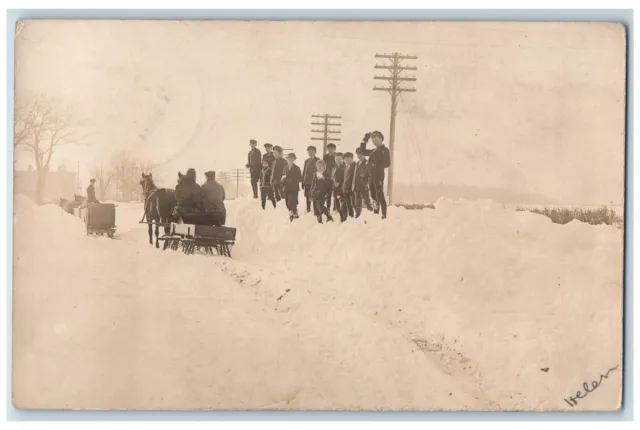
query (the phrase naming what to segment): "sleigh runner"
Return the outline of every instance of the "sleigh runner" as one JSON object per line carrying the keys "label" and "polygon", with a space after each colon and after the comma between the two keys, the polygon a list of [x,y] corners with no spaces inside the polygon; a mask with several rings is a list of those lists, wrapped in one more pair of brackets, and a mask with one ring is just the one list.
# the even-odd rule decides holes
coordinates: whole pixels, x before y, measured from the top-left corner
{"label": "sleigh runner", "polygon": [[235,243],[236,233],[236,229],[228,227],[179,223],[173,222],[170,226],[170,234],[160,237],[159,240],[164,241],[163,249],[181,250],[187,255],[192,254],[198,251],[213,255],[215,253],[222,256],[231,257],[231,251]]}

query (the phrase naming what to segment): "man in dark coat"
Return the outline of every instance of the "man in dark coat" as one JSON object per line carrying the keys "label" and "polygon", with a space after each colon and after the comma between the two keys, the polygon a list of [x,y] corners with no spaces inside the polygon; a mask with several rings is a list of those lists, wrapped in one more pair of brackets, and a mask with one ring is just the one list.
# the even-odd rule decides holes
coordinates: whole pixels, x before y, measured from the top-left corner
{"label": "man in dark coat", "polygon": [[226,196],[224,187],[215,179],[215,172],[211,171],[205,172],[206,182],[202,185],[203,205],[204,209],[207,214],[211,215],[214,225],[221,226],[225,225],[226,221],[226,210],[224,202]]}
{"label": "man in dark coat", "polygon": [[271,181],[272,175],[272,171],[271,167],[268,162],[265,158],[262,163],[263,165],[260,178],[261,196],[261,204],[264,211],[266,206],[266,202],[267,198],[272,202],[274,209],[276,206],[276,201],[274,196],[272,183]]}
{"label": "man in dark coat", "polygon": [[333,169],[332,174],[334,202],[334,208],[339,212],[341,221],[342,222],[346,221],[348,213],[346,205],[344,205],[344,195],[342,191],[345,177],[345,169],[346,167],[343,161],[343,154],[338,151],[335,155],[335,159],[336,165]]}
{"label": "man in dark coat", "polygon": [[[391,162],[390,157],[390,153],[387,147],[383,143],[384,137],[380,131],[375,131],[365,135],[360,147],[364,154],[369,157],[368,164],[370,175],[370,184],[372,191],[372,196],[374,199],[374,213],[378,213],[379,208],[382,214],[382,219],[386,218],[387,212],[387,205],[384,193],[384,189],[385,169],[389,167]],[[370,137],[375,147],[372,151],[365,148]]]}
{"label": "man in dark coat", "polygon": [[176,188],[175,192],[177,203],[177,212],[173,215],[177,218],[187,214],[204,212],[203,207],[202,189],[196,182],[196,169],[190,168],[185,175],[181,175],[181,181],[180,186]]}
{"label": "man in dark coat", "polygon": [[356,165],[353,159],[353,153],[349,152],[344,153],[345,167],[344,179],[342,189],[343,199],[342,203],[343,209],[347,213],[349,217],[354,217],[354,205],[355,201],[353,189],[353,185]]}
{"label": "man in dark coat", "polygon": [[287,208],[289,211],[290,221],[299,217],[297,208],[298,204],[298,200],[299,186],[302,181],[302,174],[300,168],[295,163],[296,157],[294,153],[289,153],[287,156],[287,165],[284,171],[284,175],[281,181],[283,185],[286,204]]}
{"label": "man in dark coat", "polygon": [[352,189],[354,193],[354,205],[355,217],[358,218],[362,212],[363,203],[368,210],[371,210],[371,203],[369,197],[369,189],[370,175],[367,161],[364,155],[364,151],[360,147],[356,151],[359,160],[355,164],[355,168]]}
{"label": "man in dark coat", "polygon": [[[331,174],[336,165],[335,157],[336,151],[336,144],[330,143],[326,146],[328,153],[323,156],[323,160],[326,165],[326,171]],[[332,193],[330,193],[327,199],[326,204],[328,210],[331,211],[331,203]],[[334,210],[338,210],[338,208],[334,203]]]}
{"label": "man in dark coat", "polygon": [[281,182],[287,162],[282,155],[282,148],[276,145],[273,149],[273,153],[275,157],[275,159],[271,167],[272,169],[272,183],[275,197],[276,201],[280,201],[284,196],[284,191]]}
{"label": "man in dark coat", "polygon": [[321,159],[316,164],[317,170],[312,179],[311,196],[313,200],[316,215],[319,223],[323,223],[322,216],[323,215],[327,216],[327,221],[334,221],[328,209],[325,205],[327,196],[330,194],[333,187],[333,183],[328,172],[326,170],[326,164]]}
{"label": "man in dark coat", "polygon": [[98,200],[96,199],[95,188],[95,184],[96,180],[91,178],[90,183],[90,184],[87,189],[87,204],[90,203],[98,203]]}
{"label": "man in dark coat", "polygon": [[265,153],[262,158],[262,161],[267,161],[270,167],[271,167],[275,159],[275,156],[273,152],[273,145],[267,142],[264,146],[266,152]]}
{"label": "man in dark coat", "polygon": [[259,149],[257,149],[257,141],[251,138],[250,143],[251,149],[248,154],[248,162],[245,166],[250,169],[251,181],[252,188],[253,192],[253,198],[256,199],[258,198],[258,184],[262,165],[261,161],[262,157],[261,153]]}
{"label": "man in dark coat", "polygon": [[302,174],[302,180],[304,191],[304,195],[306,199],[306,211],[308,214],[311,210],[311,189],[313,178],[316,172],[316,164],[319,159],[316,155],[316,148],[313,146],[308,146],[307,151],[310,157],[305,161]]}

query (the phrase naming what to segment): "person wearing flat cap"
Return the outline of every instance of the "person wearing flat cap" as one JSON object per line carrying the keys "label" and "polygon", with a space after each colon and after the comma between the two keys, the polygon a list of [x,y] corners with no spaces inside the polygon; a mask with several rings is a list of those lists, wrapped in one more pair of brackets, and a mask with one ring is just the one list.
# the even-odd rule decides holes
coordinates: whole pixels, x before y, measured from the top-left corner
{"label": "person wearing flat cap", "polygon": [[194,168],[189,168],[184,176],[179,173],[180,179],[180,186],[176,188],[175,192],[177,203],[177,205],[174,211],[174,217],[179,218],[185,215],[195,213],[202,212],[202,190],[200,186],[196,181],[196,172]]}
{"label": "person wearing flat cap", "polygon": [[[332,143],[328,143],[326,147],[328,152],[323,156],[323,160],[326,164],[326,171],[330,173],[332,172],[336,166],[335,156],[336,152],[336,145]],[[331,206],[333,191],[331,191],[327,197],[326,202],[327,209],[331,212]],[[334,197],[334,211],[338,211],[338,206],[336,203]]]}
{"label": "person wearing flat cap", "polygon": [[[309,158],[305,160],[304,166],[302,174],[302,180],[304,191],[304,195],[306,199],[306,211],[308,214],[311,210],[311,190],[312,186],[313,178],[317,170],[316,163],[320,160],[316,155],[316,150],[315,146],[308,146],[307,150]],[[315,215],[315,208],[314,213]]]}
{"label": "person wearing flat cap", "polygon": [[253,191],[253,198],[256,199],[258,198],[258,184],[260,176],[260,172],[262,167],[261,159],[262,161],[262,155],[260,151],[257,147],[257,141],[253,139],[249,141],[251,149],[248,154],[248,162],[246,166],[250,171],[252,189]]}
{"label": "person wearing flat cap", "polygon": [[[374,214],[380,210],[382,215],[382,219],[385,219],[387,215],[387,205],[384,192],[385,169],[390,167],[391,162],[389,149],[384,144],[384,135],[379,131],[375,131],[370,133],[366,133],[361,143],[359,148],[365,156],[369,157],[367,163],[370,174],[370,188],[374,206]],[[374,145],[374,149],[366,149],[366,144],[370,138]]]}
{"label": "person wearing flat cap", "polygon": [[98,203],[95,192],[95,184],[96,180],[91,178],[90,183],[90,184],[87,189],[87,203]]}
{"label": "person wearing flat cap", "polygon": [[266,152],[265,153],[262,158],[262,161],[267,161],[270,167],[272,166],[275,159],[275,156],[273,152],[273,145],[267,142],[264,146]]}
{"label": "person wearing flat cap", "polygon": [[352,187],[354,206],[355,218],[359,217],[362,211],[363,205],[369,210],[372,210],[369,187],[370,179],[370,173],[369,168],[365,154],[365,151],[361,148],[356,148],[356,153],[358,160],[355,164],[355,168],[353,176]]}
{"label": "person wearing flat cap", "polygon": [[273,153],[275,157],[273,164],[271,165],[272,171],[272,181],[274,196],[277,202],[278,202],[284,198],[284,191],[281,182],[287,162],[283,156],[281,147],[277,145],[273,147]]}
{"label": "person wearing flat cap", "polygon": [[298,212],[298,197],[301,181],[302,183],[302,174],[299,167],[295,164],[296,156],[294,153],[289,153],[286,158],[287,160],[287,165],[284,170],[284,175],[281,181],[283,185],[286,205],[289,212],[290,221],[299,217]]}
{"label": "person wearing flat cap", "polygon": [[263,167],[261,171],[260,183],[261,193],[261,205],[263,210],[267,209],[266,208],[266,203],[267,199],[272,202],[274,209],[276,206],[276,200],[273,192],[272,177],[272,169],[267,160],[263,158]]}
{"label": "person wearing flat cap", "polygon": [[226,210],[224,202],[226,196],[224,187],[218,182],[216,180],[214,171],[208,171],[205,173],[206,181],[202,186],[203,202],[204,209],[207,214],[211,215],[214,225],[221,226],[225,225],[226,221]]}
{"label": "person wearing flat cap", "polygon": [[356,163],[354,163],[354,155],[350,152],[346,152],[343,157],[345,162],[344,180],[342,186],[343,200],[343,204],[349,217],[354,217],[355,197],[353,186],[355,174]]}

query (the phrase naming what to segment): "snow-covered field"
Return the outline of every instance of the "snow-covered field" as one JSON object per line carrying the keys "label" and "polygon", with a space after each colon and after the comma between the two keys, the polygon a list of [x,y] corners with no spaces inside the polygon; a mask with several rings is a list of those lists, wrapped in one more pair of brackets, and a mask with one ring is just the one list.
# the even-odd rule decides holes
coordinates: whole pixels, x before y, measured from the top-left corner
{"label": "snow-covered field", "polygon": [[617,407],[620,401],[622,341],[622,266],[623,232],[613,227],[586,225],[576,221],[563,226],[536,214],[515,211],[487,203],[440,200],[435,210],[390,209],[387,221],[367,213],[359,220],[320,225],[309,215],[291,224],[284,207],[263,211],[257,202],[244,199],[228,202],[228,225],[238,227],[238,240],[232,259],[157,250],[148,244],[146,226],[140,226],[141,204],[125,204],[117,207],[117,240],[86,236],[83,222],[53,206],[38,207],[25,197],[15,197],[13,317],[13,389],[15,405],[47,408],[204,409],[265,409],[546,410],[571,409],[563,399],[576,394],[585,381],[596,380],[612,366],[621,366],[572,410],[603,410]]}

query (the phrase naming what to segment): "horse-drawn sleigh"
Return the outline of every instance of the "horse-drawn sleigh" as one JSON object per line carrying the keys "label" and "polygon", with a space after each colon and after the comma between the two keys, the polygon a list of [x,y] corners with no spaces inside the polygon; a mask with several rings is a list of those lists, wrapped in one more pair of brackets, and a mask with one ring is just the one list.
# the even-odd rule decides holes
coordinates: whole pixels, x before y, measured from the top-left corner
{"label": "horse-drawn sleigh", "polygon": [[[164,242],[162,249],[182,250],[186,254],[192,254],[198,251],[214,255],[214,251],[219,255],[231,257],[231,249],[235,243],[236,229],[219,225],[211,214],[203,213],[193,213],[174,216],[174,212],[177,202],[174,190],[156,187],[153,181],[152,174],[142,174],[141,184],[145,198],[144,214],[139,223],[148,225],[149,243],[153,244],[153,229],[155,225],[156,247],[159,248],[159,242]],[[161,226],[164,230],[164,235],[160,237],[159,232]]]}
{"label": "horse-drawn sleigh", "polygon": [[83,220],[86,225],[86,229],[87,235],[95,234],[96,235],[106,235],[110,238],[114,237],[116,229],[115,220],[115,204],[107,203],[86,203],[86,199],[79,195],[74,195],[73,200],[60,199],[59,205],[67,212],[74,215]]}
{"label": "horse-drawn sleigh", "polygon": [[74,210],[75,214],[85,222],[87,235],[106,235],[110,238],[114,237],[116,229],[115,223],[116,205],[111,203],[89,203],[85,206],[80,206]]}

